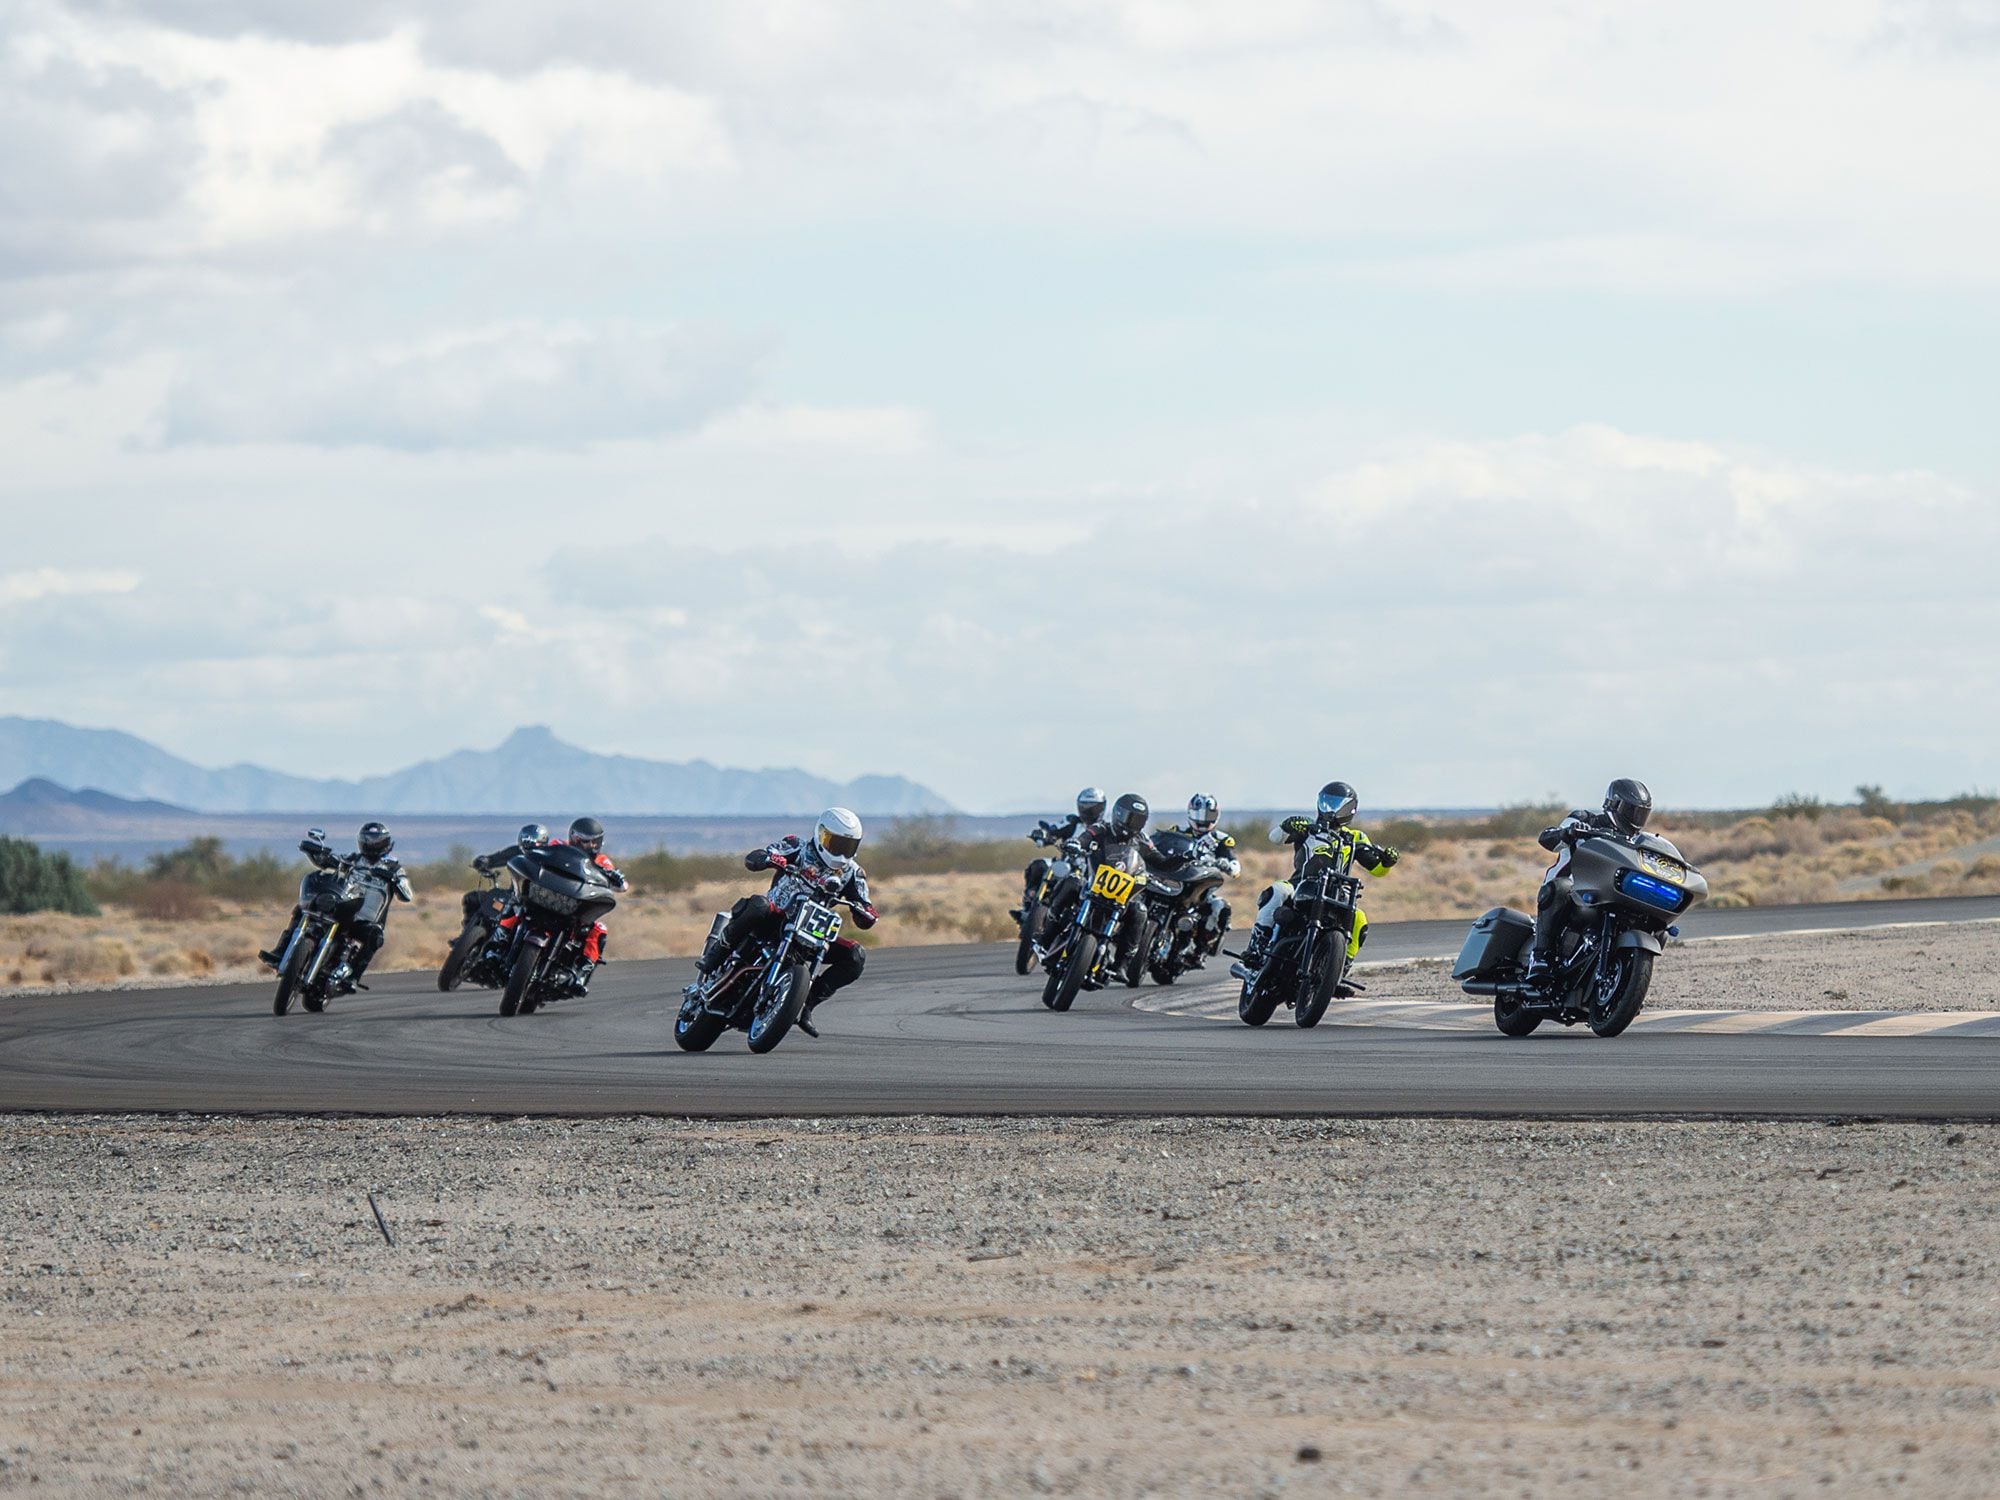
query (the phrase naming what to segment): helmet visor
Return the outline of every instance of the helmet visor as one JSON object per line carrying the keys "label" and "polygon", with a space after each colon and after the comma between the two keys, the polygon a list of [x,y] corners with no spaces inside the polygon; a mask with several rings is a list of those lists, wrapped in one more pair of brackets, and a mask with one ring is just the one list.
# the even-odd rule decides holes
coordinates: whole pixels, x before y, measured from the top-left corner
{"label": "helmet visor", "polygon": [[839,859],[852,859],[858,851],[862,841],[859,836],[841,834],[830,828],[822,826],[818,831],[818,843],[821,850],[829,856]]}
{"label": "helmet visor", "polygon": [[604,836],[600,834],[573,837],[570,841],[573,847],[593,856],[601,852],[604,844]]}
{"label": "helmet visor", "polygon": [[1621,799],[1614,802],[1611,812],[1614,820],[1619,826],[1629,831],[1638,831],[1644,829],[1650,817],[1651,807],[1629,800]]}

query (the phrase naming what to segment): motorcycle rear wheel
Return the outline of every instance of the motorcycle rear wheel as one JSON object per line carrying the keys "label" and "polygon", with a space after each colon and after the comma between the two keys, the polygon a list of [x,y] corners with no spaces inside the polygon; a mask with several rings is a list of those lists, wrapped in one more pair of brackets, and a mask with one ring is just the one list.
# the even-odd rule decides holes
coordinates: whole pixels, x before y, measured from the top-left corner
{"label": "motorcycle rear wheel", "polygon": [[530,995],[533,978],[542,950],[523,938],[512,964],[500,1000],[499,1015],[510,1018],[520,1014],[531,1014],[534,1008]]}
{"label": "motorcycle rear wheel", "polygon": [[1054,1011],[1065,1012],[1071,1008],[1084,978],[1095,963],[1099,939],[1094,933],[1083,933],[1073,942],[1061,967],[1051,975],[1045,1001]]}
{"label": "motorcycle rear wheel", "polygon": [[1508,996],[1503,994],[1494,996],[1494,1018],[1497,1029],[1504,1035],[1510,1037],[1524,1037],[1536,1030],[1543,1017],[1532,1012],[1525,1001],[1518,996]]}
{"label": "motorcycle rear wheel", "polygon": [[1593,995],[1589,1026],[1597,1036],[1607,1038],[1618,1036],[1638,1017],[1649,989],[1655,955],[1644,949],[1632,948],[1620,951],[1612,979],[1600,988],[1603,998]]}
{"label": "motorcycle rear wheel", "polygon": [[464,969],[477,955],[486,941],[487,931],[483,924],[468,923],[454,942],[437,976],[437,986],[440,992],[453,992],[459,987]]}
{"label": "motorcycle rear wheel", "polygon": [[774,1049],[789,1032],[803,1008],[807,984],[805,963],[788,963],[758,997],[748,1031],[749,1048],[753,1053],[764,1054]]}
{"label": "motorcycle rear wheel", "polygon": [[1245,984],[1239,1000],[1239,1017],[1247,1026],[1262,1027],[1270,1020],[1276,1009],[1279,997],[1276,985],[1269,981],[1267,964],[1265,972]]}
{"label": "motorcycle rear wheel", "polygon": [[674,1037],[677,1045],[686,1052],[703,1052],[713,1045],[727,1027],[727,1018],[707,1011],[698,999],[684,999],[674,1027]]}

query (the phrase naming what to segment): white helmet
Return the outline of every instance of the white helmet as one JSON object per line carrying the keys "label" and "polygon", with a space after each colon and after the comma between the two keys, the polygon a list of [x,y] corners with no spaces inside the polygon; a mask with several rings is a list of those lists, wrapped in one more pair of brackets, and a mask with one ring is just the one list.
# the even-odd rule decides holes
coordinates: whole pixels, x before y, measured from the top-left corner
{"label": "white helmet", "polygon": [[855,813],[845,808],[828,808],[820,817],[815,828],[815,845],[822,860],[834,870],[844,871],[851,867],[863,839],[862,822]]}

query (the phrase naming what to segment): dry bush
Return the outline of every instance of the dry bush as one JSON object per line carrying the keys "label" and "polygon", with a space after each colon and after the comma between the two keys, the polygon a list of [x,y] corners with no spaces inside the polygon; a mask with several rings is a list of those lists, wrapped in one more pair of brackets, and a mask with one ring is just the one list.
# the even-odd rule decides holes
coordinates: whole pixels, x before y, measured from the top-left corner
{"label": "dry bush", "polygon": [[135,885],[126,902],[133,914],[144,919],[181,922],[207,919],[215,914],[218,904],[200,887],[186,880],[157,880]]}
{"label": "dry bush", "polygon": [[1977,858],[1965,873],[1965,880],[1983,882],[2000,881],[2000,855],[1986,854]]}
{"label": "dry bush", "polygon": [[1941,859],[1934,864],[1929,872],[1929,877],[1934,883],[1942,884],[1962,878],[1966,870],[1959,861],[1952,859]]}
{"label": "dry bush", "polygon": [[31,957],[41,962],[40,981],[44,983],[77,984],[110,982],[130,976],[136,971],[136,962],[130,948],[118,938],[99,937],[56,941],[29,951]]}
{"label": "dry bush", "polygon": [[151,974],[162,977],[204,977],[214,973],[215,965],[212,957],[206,950],[195,948],[174,948],[157,953],[147,966]]}

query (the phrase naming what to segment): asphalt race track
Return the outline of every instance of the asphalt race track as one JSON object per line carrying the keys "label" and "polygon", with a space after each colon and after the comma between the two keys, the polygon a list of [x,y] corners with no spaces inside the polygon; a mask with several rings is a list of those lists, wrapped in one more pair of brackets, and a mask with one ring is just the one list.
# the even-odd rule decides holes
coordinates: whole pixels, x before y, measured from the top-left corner
{"label": "asphalt race track", "polygon": [[[1611,1041],[1547,1026],[1531,1038],[1339,1024],[1339,1004],[1319,1030],[1303,1033],[1280,1017],[1263,1030],[1137,1009],[1125,988],[1082,996],[1067,1016],[1041,1008],[1038,979],[1013,976],[1010,946],[878,950],[861,984],[821,1011],[822,1041],[796,1034],[765,1058],[749,1055],[741,1033],[729,1033],[706,1055],[680,1053],[670,1034],[687,960],[608,964],[591,996],[524,1019],[500,1020],[494,991],[436,992],[430,974],[389,975],[323,1014],[271,1015],[271,984],[0,998],[0,1110],[787,1116],[900,1113],[1694,1115],[2000,1118],[2000,1037],[1629,1034]],[[2000,919],[2000,898],[1712,911],[1685,920],[1685,937],[1722,937],[1908,922]],[[1372,960],[1455,953],[1464,922],[1381,924],[1365,954]],[[1218,974],[1178,985],[1224,993],[1233,983]]]}

